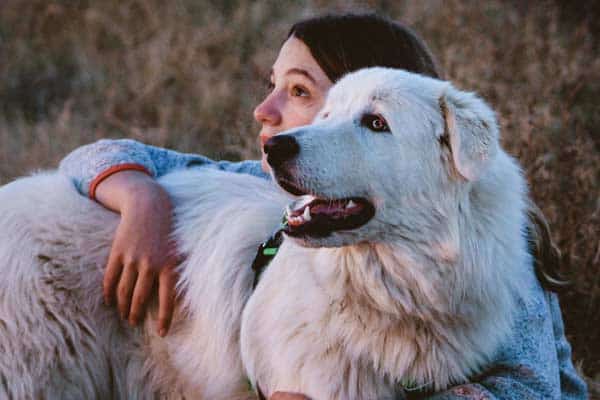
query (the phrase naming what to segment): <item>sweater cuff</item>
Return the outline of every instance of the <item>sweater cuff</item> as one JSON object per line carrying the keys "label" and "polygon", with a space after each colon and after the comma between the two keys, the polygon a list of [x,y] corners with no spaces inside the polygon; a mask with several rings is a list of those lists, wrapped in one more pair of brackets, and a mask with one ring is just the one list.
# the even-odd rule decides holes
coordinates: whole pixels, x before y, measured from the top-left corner
{"label": "sweater cuff", "polygon": [[91,200],[96,200],[96,190],[99,184],[107,178],[112,175],[118,172],[126,170],[134,170],[142,172],[152,176],[148,169],[142,165],[133,163],[123,163],[125,164],[116,165],[109,168],[103,171],[94,178],[90,183],[88,192]]}

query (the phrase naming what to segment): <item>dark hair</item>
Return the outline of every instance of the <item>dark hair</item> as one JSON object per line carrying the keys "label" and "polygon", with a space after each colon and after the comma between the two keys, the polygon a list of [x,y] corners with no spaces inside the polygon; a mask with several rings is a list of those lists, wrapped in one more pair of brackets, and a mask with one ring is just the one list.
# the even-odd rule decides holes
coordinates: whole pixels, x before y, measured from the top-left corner
{"label": "dark hair", "polygon": [[[375,14],[333,14],[303,20],[293,25],[287,37],[293,36],[306,44],[315,60],[331,81],[336,82],[344,75],[362,68],[377,66],[402,69],[436,78],[442,78],[432,54],[424,42],[409,28],[399,23]],[[536,275],[546,289],[557,290],[569,283],[561,277],[559,272],[560,252],[552,240],[548,223],[540,209],[530,200],[528,206],[528,225],[525,229],[531,252],[533,256]]]}
{"label": "dark hair", "polygon": [[549,223],[541,210],[531,198],[527,203],[528,223],[526,229],[526,233],[529,243],[529,249],[533,256],[535,272],[538,279],[544,288],[553,291],[558,292],[569,286],[571,282],[561,274],[560,269],[561,254],[560,250],[554,241],[553,242]]}
{"label": "dark hair", "polygon": [[294,24],[289,32],[288,37],[293,36],[306,44],[315,60],[331,81],[336,82],[344,75],[362,68],[377,66],[403,69],[408,71],[439,78],[440,76],[433,56],[423,41],[411,30],[402,24],[374,14],[341,14],[339,15],[327,15],[306,19]]}

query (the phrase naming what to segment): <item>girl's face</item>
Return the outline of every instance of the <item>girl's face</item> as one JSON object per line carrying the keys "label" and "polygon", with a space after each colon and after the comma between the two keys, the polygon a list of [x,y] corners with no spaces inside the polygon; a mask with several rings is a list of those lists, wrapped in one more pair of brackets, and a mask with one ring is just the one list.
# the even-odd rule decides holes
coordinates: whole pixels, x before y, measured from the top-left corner
{"label": "girl's face", "polygon": [[[308,124],[312,121],[324,103],[327,92],[333,84],[312,56],[308,47],[300,40],[291,36],[283,45],[271,70],[270,83],[270,92],[264,100],[254,109],[254,117],[262,126],[260,133],[261,151],[267,140],[276,134],[288,129]],[[263,151],[262,154],[262,167],[265,172],[270,171]]]}

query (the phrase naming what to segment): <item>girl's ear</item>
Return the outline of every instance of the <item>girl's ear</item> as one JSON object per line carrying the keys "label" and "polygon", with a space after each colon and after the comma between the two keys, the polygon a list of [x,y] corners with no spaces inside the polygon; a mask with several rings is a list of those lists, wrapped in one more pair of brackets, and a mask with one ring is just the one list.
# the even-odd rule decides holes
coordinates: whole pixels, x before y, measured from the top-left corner
{"label": "girl's ear", "polygon": [[498,151],[499,145],[499,131],[495,115],[489,106],[482,100],[473,94],[459,91],[448,85],[438,100],[439,105],[444,122],[444,133],[447,137],[450,147],[454,166],[460,175],[468,181],[474,181],[479,178]]}

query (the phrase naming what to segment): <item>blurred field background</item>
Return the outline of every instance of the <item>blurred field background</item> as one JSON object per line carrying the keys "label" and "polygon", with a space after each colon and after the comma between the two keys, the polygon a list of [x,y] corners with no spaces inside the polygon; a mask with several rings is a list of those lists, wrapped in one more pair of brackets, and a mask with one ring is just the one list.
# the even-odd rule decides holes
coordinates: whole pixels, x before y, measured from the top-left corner
{"label": "blurred field background", "polygon": [[81,1],[0,0],[0,184],[39,168],[54,168],[62,157],[77,146],[105,137],[129,137],[160,146],[232,160],[258,157],[257,126],[252,119],[252,109],[265,93],[268,71],[291,24],[299,18],[331,11],[376,11],[399,20],[414,28],[431,47],[446,75],[461,88],[475,90],[491,103],[500,116],[504,146],[524,164],[534,198],[551,222],[554,238],[563,251],[562,270],[574,283],[560,295],[568,336],[574,348],[574,359],[594,387],[600,380],[600,97],[600,2],[415,0],[401,1],[311,1],[123,0]]}

